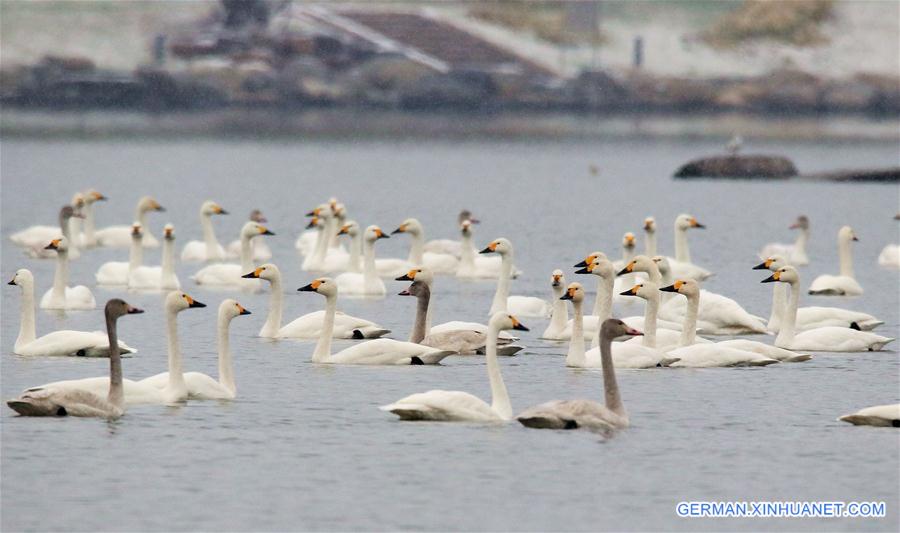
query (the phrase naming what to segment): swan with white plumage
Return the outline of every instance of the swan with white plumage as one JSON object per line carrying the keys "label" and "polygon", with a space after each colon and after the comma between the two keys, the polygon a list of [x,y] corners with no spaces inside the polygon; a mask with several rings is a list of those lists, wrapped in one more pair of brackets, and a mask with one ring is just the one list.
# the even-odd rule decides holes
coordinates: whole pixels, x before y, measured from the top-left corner
{"label": "swan with white plumage", "polygon": [[203,241],[199,241],[193,240],[186,243],[182,250],[181,257],[182,262],[222,261],[226,256],[225,250],[219,242],[216,237],[214,228],[211,217],[214,215],[226,215],[229,213],[217,203],[209,199],[201,204],[199,215],[200,217],[200,223],[203,235]]}
{"label": "swan with white plumage", "polygon": [[524,296],[509,296],[509,288],[513,267],[514,248],[507,238],[500,238],[493,241],[479,253],[483,254],[496,253],[501,256],[501,270],[496,291],[490,310],[492,316],[498,312],[509,312],[516,315],[545,318],[549,316],[551,308],[549,304],[541,298]]}
{"label": "swan with white plumage", "polygon": [[241,255],[240,264],[226,263],[211,264],[198,271],[192,278],[198,285],[225,286],[234,286],[251,289],[259,289],[259,280],[242,279],[243,274],[253,270],[251,240],[264,235],[276,235],[265,226],[256,222],[248,221],[242,228],[240,233],[241,243]]}
{"label": "swan with white plumage", "polygon": [[765,259],[774,256],[782,256],[788,264],[799,266],[804,266],[809,264],[806,248],[809,237],[810,227],[808,216],[800,215],[797,219],[788,229],[799,229],[798,236],[794,244],[770,243],[764,246],[759,254],[760,259]]}
{"label": "swan with white plumage", "polygon": [[58,256],[53,285],[41,298],[40,307],[44,309],[69,310],[87,310],[96,308],[96,302],[91,291],[84,285],[68,287],[69,273],[68,242],[64,236],[52,241],[45,248],[49,250],[55,250]]}
{"label": "swan with white plumage", "polygon": [[[100,229],[95,232],[97,246],[112,247],[129,247],[131,243],[131,231],[132,227],[127,225],[117,225]],[[164,212],[165,208],[160,205],[156,200],[149,196],[144,196],[138,202],[135,209],[133,220],[137,221],[145,231],[149,231],[147,223],[147,212]],[[141,245],[144,247],[159,247],[159,242],[152,234],[148,234]]]}
{"label": "swan with white plumage", "polygon": [[840,275],[821,275],[814,279],[808,290],[809,294],[814,295],[837,296],[858,296],[863,294],[863,289],[855,279],[852,258],[851,243],[859,240],[851,226],[843,226],[838,233],[838,243]]}

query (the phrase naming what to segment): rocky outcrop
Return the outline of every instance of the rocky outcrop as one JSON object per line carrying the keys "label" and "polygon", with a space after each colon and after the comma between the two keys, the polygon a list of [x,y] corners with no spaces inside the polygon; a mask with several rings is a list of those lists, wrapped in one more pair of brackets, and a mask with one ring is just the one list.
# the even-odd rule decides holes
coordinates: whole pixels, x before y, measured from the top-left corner
{"label": "rocky outcrop", "polygon": [[730,155],[700,158],[689,162],[678,169],[674,174],[674,178],[732,178],[755,179],[774,179],[794,177],[799,173],[792,161],[782,156],[760,155]]}

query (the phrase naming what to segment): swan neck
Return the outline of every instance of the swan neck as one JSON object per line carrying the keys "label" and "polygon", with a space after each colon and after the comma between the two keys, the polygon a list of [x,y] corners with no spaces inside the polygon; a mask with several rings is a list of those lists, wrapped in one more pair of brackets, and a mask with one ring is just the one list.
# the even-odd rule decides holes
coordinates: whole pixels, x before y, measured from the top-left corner
{"label": "swan neck", "polygon": [[690,263],[691,261],[686,229],[678,228],[676,225],[675,232],[675,257],[677,261],[685,263]]}
{"label": "swan neck", "polygon": [[117,337],[117,327],[116,318],[106,315],[106,324],[108,336],[109,346],[110,376],[110,385],[107,399],[109,403],[120,410],[124,409],[124,400],[123,379],[120,352]]}
{"label": "swan neck", "polygon": [[242,272],[248,272],[253,270],[251,241],[252,235],[242,234],[240,241],[241,246],[240,253],[241,268]]}
{"label": "swan neck", "polygon": [[355,272],[362,272],[361,255],[361,238],[359,232],[351,237],[350,250],[350,256],[348,266],[348,270]]}
{"label": "swan neck", "polygon": [[129,273],[131,273],[142,265],[143,261],[143,254],[142,239],[137,236],[132,236],[129,253]]}
{"label": "swan neck", "polygon": [[773,283],[773,288],[772,307],[770,317],[767,324],[768,329],[771,331],[777,330],[780,326],[786,304],[785,291],[789,289],[780,283]]}
{"label": "swan neck", "polygon": [[365,239],[363,243],[364,260],[363,279],[364,286],[367,290],[371,287],[377,285],[378,275],[376,269],[374,242]]}
{"label": "swan neck", "polygon": [[657,255],[657,238],[655,232],[646,232],[645,235],[645,253],[648,257],[652,257]]}
{"label": "swan neck", "polygon": [[463,232],[461,238],[460,270],[464,271],[467,269],[474,270],[475,262],[475,250],[472,244],[471,234],[467,232]]}
{"label": "swan neck", "polygon": [[162,246],[162,262],[161,266],[162,274],[162,282],[165,283],[166,278],[171,277],[175,275],[174,264],[174,241],[169,238],[164,238]]}
{"label": "swan neck", "polygon": [[201,212],[200,217],[201,226],[206,250],[206,256],[207,260],[218,259],[220,258],[218,253],[219,245],[215,233],[211,218],[211,215]]}
{"label": "swan neck", "polygon": [[840,275],[845,277],[854,278],[854,272],[852,259],[851,244],[848,239],[839,239],[839,249],[840,271]]}
{"label": "swan neck", "polygon": [[22,348],[36,339],[35,322],[35,313],[34,290],[33,284],[23,284],[21,288],[22,298],[20,312],[20,327],[18,336],[15,343],[15,349],[18,353]]}
{"label": "swan neck", "polygon": [[695,342],[697,321],[698,317],[700,298],[699,294],[687,296],[687,309],[683,323],[680,341],[680,346],[686,346],[691,345]]}
{"label": "swan neck", "polygon": [[423,264],[424,246],[424,234],[421,230],[416,232],[410,232],[411,240],[410,251],[408,257],[408,262],[414,266],[420,266]]}
{"label": "swan neck", "polygon": [[59,301],[65,301],[65,289],[68,283],[68,251],[57,250],[57,267],[54,274],[53,295],[55,299],[62,299]]}
{"label": "swan neck", "polygon": [[806,255],[806,246],[808,241],[809,235],[809,229],[805,228],[801,228],[794,245],[794,252],[799,254]]}
{"label": "swan neck", "polygon": [[318,231],[315,250],[314,253],[314,270],[318,270],[322,269],[327,253],[330,238],[329,235],[329,231],[331,227],[330,219],[329,218],[324,227]]}
{"label": "swan neck", "polygon": [[186,386],[184,381],[183,372],[182,361],[178,336],[177,321],[177,313],[173,311],[167,311],[166,322],[167,322],[168,362],[169,379],[167,388],[174,391],[184,391],[186,394]]}
{"label": "swan neck", "polygon": [[336,307],[336,296],[326,296],[326,302],[324,322],[312,359],[313,362],[325,362],[330,356],[331,344],[334,326]]}
{"label": "swan neck", "polygon": [[572,334],[566,359],[567,366],[577,367],[581,367],[585,366],[586,361],[583,322],[583,302],[579,301],[573,301],[573,319]]}
{"label": "swan neck", "polygon": [[798,306],[799,304],[799,296],[800,288],[799,283],[789,283],[790,290],[787,307],[782,320],[778,334],[775,341],[776,346],[782,347],[791,345],[794,339]]}
{"label": "swan neck", "polygon": [[512,268],[512,251],[501,255],[501,268],[497,288],[490,311],[491,316],[497,312],[506,312],[507,308],[507,302],[509,293],[510,279]]}
{"label": "swan neck", "polygon": [[233,394],[236,393],[236,386],[234,381],[232,355],[230,350],[229,329],[231,318],[226,316],[219,316],[217,327],[218,345],[218,361],[219,383],[226,388]]}
{"label": "swan neck", "polygon": [[654,294],[646,300],[644,322],[644,334],[642,342],[643,345],[650,348],[656,348],[657,344],[656,334],[657,332],[657,318],[659,305],[660,301],[658,295],[658,291],[654,290]]}
{"label": "swan neck", "polygon": [[267,319],[260,333],[260,336],[269,338],[276,337],[281,327],[283,315],[283,297],[281,277],[279,275],[270,280],[270,288],[271,292],[269,300],[269,310]]}
{"label": "swan neck", "polygon": [[487,332],[486,363],[491,389],[492,397],[491,409],[503,419],[508,421],[512,416],[512,409],[506,387],[501,374],[497,353],[497,342],[500,329],[495,325],[490,325]]}
{"label": "swan neck", "polygon": [[96,246],[95,225],[93,207],[93,203],[86,203],[82,211],[84,217],[83,224],[83,245],[91,247]]}
{"label": "swan neck", "polygon": [[606,407],[611,411],[621,416],[627,416],[619,393],[611,351],[612,339],[605,336],[601,336],[600,349],[604,385],[605,403]]}
{"label": "swan neck", "polygon": [[560,283],[558,286],[553,286],[553,302],[550,327],[560,331],[566,327],[568,320],[568,312],[565,301],[560,299],[564,293],[564,289]]}
{"label": "swan neck", "polygon": [[612,300],[612,294],[615,280],[611,277],[602,276],[598,278],[597,295],[595,306],[595,310],[594,314],[598,317],[598,326],[597,331],[592,340],[592,347],[598,347],[600,340],[600,325],[611,316]]}
{"label": "swan neck", "polygon": [[426,291],[417,298],[417,304],[414,327],[410,338],[410,342],[417,343],[421,343],[425,337],[428,330],[426,324],[429,306],[430,306],[430,291],[426,289]]}

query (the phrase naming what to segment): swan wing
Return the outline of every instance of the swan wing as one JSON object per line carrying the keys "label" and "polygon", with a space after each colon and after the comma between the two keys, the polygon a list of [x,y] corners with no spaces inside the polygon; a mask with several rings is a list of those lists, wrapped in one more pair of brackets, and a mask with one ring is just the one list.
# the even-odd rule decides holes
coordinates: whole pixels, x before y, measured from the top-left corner
{"label": "swan wing", "polygon": [[[193,240],[186,243],[181,252],[181,262],[200,262],[214,260],[220,260],[226,258],[226,251],[220,244],[216,244],[218,251],[217,257],[208,258],[207,251],[205,242]],[[237,257],[240,257],[240,245],[238,240],[238,253]]]}
{"label": "swan wing", "polygon": [[406,420],[459,421],[472,421],[476,422],[495,421],[502,421],[501,417],[484,401],[468,393],[459,391],[432,390],[427,392],[414,394],[401,399],[391,404],[380,407],[381,410],[391,412]]}
{"label": "swan wing", "polygon": [[878,259],[878,264],[882,267],[900,270],[900,245],[891,244],[885,246],[880,253]]}
{"label": "swan wing", "polygon": [[[96,230],[95,235],[98,246],[111,247],[121,247],[125,248],[130,247],[132,238],[132,227],[129,225],[116,225]],[[142,248],[154,248],[159,246],[159,241],[154,237],[150,231],[146,227],[142,240]]]}
{"label": "swan wing", "polygon": [[[368,320],[337,312],[335,316],[333,338],[377,338],[391,332]],[[301,316],[281,328],[277,334],[277,338],[315,338],[320,335],[324,321],[325,311],[319,310]]]}
{"label": "swan wing", "polygon": [[97,283],[101,285],[127,285],[128,281],[128,272],[129,262],[118,262],[114,261],[103,263],[96,272],[95,277]]}
{"label": "swan wing", "polygon": [[676,349],[668,352],[668,356],[681,359],[671,364],[672,367],[692,367],[696,368],[711,367],[754,366],[763,366],[778,363],[777,360],[756,353],[723,346],[718,343],[710,344],[696,344]]}
{"label": "swan wing", "polygon": [[[39,390],[45,390],[84,391],[106,399],[109,389],[109,376],[96,377],[54,382],[26,390],[25,392],[33,392]],[[160,389],[128,379],[123,379],[123,387],[126,404],[163,404],[167,403]]]}
{"label": "swan wing", "polygon": [[[459,330],[471,330],[486,334],[487,332],[487,326],[483,324],[479,323],[463,321],[450,321],[433,326],[430,330],[429,334],[442,333],[440,332]],[[511,335],[505,331],[501,331],[497,338],[502,342],[505,341],[515,341],[520,339]]]}
{"label": "swan wing", "polygon": [[527,427],[546,429],[572,429],[583,428],[603,432],[611,432],[619,428],[628,427],[627,417],[622,417],[614,413],[599,403],[591,400],[555,400],[532,407],[522,412],[516,417],[518,421]]}
{"label": "swan wing", "polygon": [[461,257],[462,245],[460,241],[448,239],[436,239],[427,242],[424,246],[424,252],[450,255],[456,258]]}
{"label": "swan wing", "polygon": [[[107,357],[109,348],[108,337],[105,333],[68,330],[59,330],[42,336],[16,350],[17,354],[27,356],[74,356],[97,357]],[[119,340],[120,350],[125,353],[134,353],[137,351]]]}
{"label": "swan wing", "polygon": [[43,248],[51,240],[60,236],[61,231],[59,226],[41,225],[35,225],[12,234],[9,239],[16,245],[30,248],[37,247]]}
{"label": "swan wing", "polygon": [[850,296],[855,296],[863,294],[863,289],[854,278],[846,276],[824,275],[820,275],[813,281],[807,292],[812,295],[827,295]]}
{"label": "swan wing", "polygon": [[141,266],[129,272],[128,281],[128,287],[136,289],[157,289],[161,287],[162,279],[162,268],[159,266]]}
{"label": "swan wing", "polygon": [[242,279],[243,270],[240,265],[228,263],[210,264],[193,274],[192,278],[196,283],[201,285],[222,286],[234,286],[255,290],[260,288],[260,279]]}
{"label": "swan wing", "polygon": [[789,346],[782,346],[787,349],[815,351],[842,352],[852,352],[875,351],[881,350],[885,345],[895,340],[894,338],[885,337],[866,331],[860,331],[848,328],[832,326],[803,331],[797,334]]}
{"label": "swan wing", "polygon": [[445,357],[453,353],[414,343],[387,339],[375,339],[351,346],[331,356],[327,362],[339,364],[393,365],[411,364],[413,358],[417,358],[425,364],[436,364]]}
{"label": "swan wing", "polygon": [[[702,289],[698,314],[698,321],[705,334],[724,335],[755,333],[766,333],[765,322],[760,318],[750,314],[733,299]],[[683,322],[687,309],[687,301],[683,298],[672,298],[660,307],[659,316],[670,322]]]}
{"label": "swan wing", "polygon": [[459,261],[456,256],[444,253],[424,252],[423,255],[423,264],[432,271],[437,274],[454,274],[457,270],[459,265]]}
{"label": "swan wing", "polygon": [[546,318],[550,316],[552,308],[546,301],[540,298],[524,296],[509,296],[507,299],[507,308],[510,313],[517,316]]}
{"label": "swan wing", "polygon": [[30,392],[23,393],[19,398],[7,401],[8,406],[23,416],[69,416],[114,418],[123,414],[120,409],[112,405],[104,398],[90,392],[79,390],[47,389],[40,389]]}
{"label": "swan wing", "polygon": [[799,308],[797,314],[797,328],[803,330],[829,326],[850,327],[854,322],[862,330],[870,330],[885,323],[870,314],[834,307],[809,306]]}
{"label": "swan wing", "polygon": [[741,350],[753,352],[782,362],[800,362],[810,360],[813,356],[809,354],[802,354],[760,342],[743,339],[735,339],[718,342],[717,344]]}

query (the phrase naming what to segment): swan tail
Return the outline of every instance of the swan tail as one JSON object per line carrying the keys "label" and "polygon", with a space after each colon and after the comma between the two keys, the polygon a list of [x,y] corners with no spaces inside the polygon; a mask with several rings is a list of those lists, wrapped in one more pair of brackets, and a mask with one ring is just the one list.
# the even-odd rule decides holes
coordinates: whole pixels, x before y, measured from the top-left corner
{"label": "swan tail", "polygon": [[19,398],[6,401],[8,406],[20,415],[25,416],[66,416],[67,414],[65,407],[53,405],[45,401],[36,400],[29,398]]}
{"label": "swan tail", "polygon": [[762,359],[760,360],[754,360],[749,362],[749,366],[767,366],[773,364],[779,363],[779,361],[774,359]]}
{"label": "swan tail", "polygon": [[857,321],[852,323],[851,326],[852,328],[854,323],[860,330],[865,331],[870,331],[884,324],[884,321],[878,320],[866,320],[864,321]]}
{"label": "swan tail", "polygon": [[802,362],[810,360],[814,357],[809,354],[799,354],[785,359],[784,362],[789,362],[793,363],[798,362]]}
{"label": "swan tail", "polygon": [[379,338],[390,333],[391,330],[379,328],[371,327],[365,327],[361,328],[353,329],[353,339],[360,339],[365,338],[370,339],[375,338]]}
{"label": "swan tail", "polygon": [[498,346],[497,353],[500,356],[514,356],[520,351],[525,348],[522,346],[509,344],[502,346]]}
{"label": "swan tail", "polygon": [[884,340],[881,340],[872,344],[869,351],[878,351],[883,350],[884,346],[896,340],[895,338],[884,338]]}
{"label": "swan tail", "polygon": [[[458,354],[458,351],[441,350],[418,356],[414,356],[412,364],[423,364],[432,365],[439,364],[441,360],[449,356]],[[415,362],[417,360],[420,362]]]}
{"label": "swan tail", "polygon": [[900,419],[889,419],[880,417],[868,416],[856,414],[840,416],[837,420],[850,423],[854,425],[866,425],[884,427],[900,427]]}
{"label": "swan tail", "polygon": [[426,405],[406,403],[395,403],[379,407],[380,410],[392,413],[396,415],[402,420],[435,420],[434,411]]}
{"label": "swan tail", "polygon": [[537,429],[554,429],[559,430],[576,429],[579,427],[577,421],[570,419],[565,419],[554,416],[544,416],[537,414],[533,415],[522,415],[516,418],[524,426]]}
{"label": "swan tail", "polygon": [[665,357],[660,360],[660,361],[659,365],[663,367],[668,367],[674,363],[681,361],[681,358],[677,357]]}

